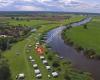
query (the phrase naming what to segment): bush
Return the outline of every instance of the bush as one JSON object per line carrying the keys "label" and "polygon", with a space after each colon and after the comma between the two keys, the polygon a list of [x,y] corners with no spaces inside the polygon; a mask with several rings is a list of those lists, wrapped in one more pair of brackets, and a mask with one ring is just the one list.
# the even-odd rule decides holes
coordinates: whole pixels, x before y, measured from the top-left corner
{"label": "bush", "polygon": [[66,80],[71,80],[71,78],[66,74],[65,73],[64,78]]}
{"label": "bush", "polygon": [[60,66],[59,62],[58,61],[54,61],[52,65],[54,68],[55,66],[55,68]]}
{"label": "bush", "polygon": [[63,69],[59,68],[56,70],[60,71]]}
{"label": "bush", "polygon": [[11,76],[9,67],[6,60],[3,58],[1,58],[0,61],[0,80],[11,80]]}
{"label": "bush", "polygon": [[53,56],[49,55],[48,56],[48,60],[52,61],[53,60]]}
{"label": "bush", "polygon": [[84,48],[80,46],[76,46],[75,48],[77,51],[81,51],[85,49]]}
{"label": "bush", "polygon": [[91,49],[86,49],[84,52],[84,54],[90,58],[94,58],[96,53],[95,54],[95,50]]}

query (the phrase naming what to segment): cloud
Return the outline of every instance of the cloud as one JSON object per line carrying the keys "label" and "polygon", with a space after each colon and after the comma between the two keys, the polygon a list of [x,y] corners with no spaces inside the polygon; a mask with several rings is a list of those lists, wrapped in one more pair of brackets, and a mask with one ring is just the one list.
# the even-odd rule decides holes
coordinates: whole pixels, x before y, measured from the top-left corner
{"label": "cloud", "polygon": [[100,1],[99,0],[97,1],[98,0],[93,1],[91,0],[91,3],[89,0],[85,1],[87,0],[0,0],[0,10],[11,10],[9,9],[13,10],[11,9],[16,10],[25,10],[30,11],[28,10],[34,11],[38,11],[38,10],[42,11],[40,10],[51,11],[91,11],[89,10],[93,11],[92,10],[98,11],[99,8],[100,10],[100,3],[99,5]]}
{"label": "cloud", "polygon": [[33,2],[33,0],[17,0],[15,1],[24,2]]}
{"label": "cloud", "polygon": [[14,1],[10,0],[0,0],[0,7],[3,7],[8,6],[14,3]]}
{"label": "cloud", "polygon": [[42,8],[34,6],[16,6],[17,9],[21,11],[39,11],[44,10]]}

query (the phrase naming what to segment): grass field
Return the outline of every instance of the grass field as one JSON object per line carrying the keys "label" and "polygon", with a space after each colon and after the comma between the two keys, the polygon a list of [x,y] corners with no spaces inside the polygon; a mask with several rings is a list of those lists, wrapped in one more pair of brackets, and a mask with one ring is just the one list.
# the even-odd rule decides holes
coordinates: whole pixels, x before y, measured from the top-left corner
{"label": "grass field", "polygon": [[68,37],[69,38],[74,42],[74,44],[81,46],[84,48],[91,49],[95,50],[96,54],[96,56],[100,56],[100,44],[99,46],[100,42],[100,17],[98,18],[93,18],[93,20],[91,22],[87,24],[88,28],[89,29],[84,29],[84,27],[83,26],[75,27],[70,30],[66,30],[64,33],[66,38]]}
{"label": "grass field", "polygon": [[[3,53],[6,59],[8,59],[8,63],[9,63],[12,76],[12,79],[15,80],[16,80],[15,78],[18,73],[24,73],[26,77],[26,79],[24,80],[36,80],[34,72],[34,70],[31,63],[28,61],[28,57],[31,55],[33,58],[34,59],[35,59],[37,64],[39,65],[39,69],[40,69],[43,76],[41,80],[49,80],[47,76],[47,74],[52,74],[49,72],[48,71],[42,63],[34,49],[35,44],[38,40],[42,34],[58,26],[63,24],[64,25],[66,24],[64,23],[69,23],[69,22],[65,20],[66,21],[57,22],[54,24],[45,24],[43,23],[48,23],[48,21],[41,21],[39,22],[35,20],[33,20],[29,22],[23,21],[24,22],[12,21],[11,19],[10,24],[15,25],[17,25],[21,23],[23,25],[25,24],[26,25],[34,27],[34,25],[35,25],[39,24],[37,25],[43,24],[40,26],[43,26],[36,31],[38,32],[33,33],[28,37],[22,41],[20,41],[14,44],[13,45],[11,49],[6,51]],[[76,73],[72,68],[70,64],[68,63],[65,65],[63,65],[63,62],[65,62],[65,60],[58,60],[60,64],[61,67],[59,68],[61,68],[60,75],[58,78],[53,78],[52,76],[50,80],[63,80],[64,76],[65,69],[69,70],[68,71],[68,73],[72,79],[73,80],[90,80],[90,76],[89,78],[88,75],[83,73],[84,74],[79,74],[76,70]],[[49,54],[53,56],[55,58],[52,60],[56,60],[57,56],[56,58],[56,54],[54,55],[52,51],[51,51],[46,48],[48,53]],[[78,21],[82,19],[84,17],[78,18],[80,17],[74,17],[72,21],[78,20]],[[27,52],[27,46],[31,44],[32,45],[34,46],[28,51],[30,52]],[[49,61],[50,66],[52,63],[52,61]],[[16,55],[16,52],[20,53],[18,54],[20,55]],[[46,56],[48,55],[44,54],[46,58],[48,57]],[[53,68],[53,69],[59,71],[55,68]]]}

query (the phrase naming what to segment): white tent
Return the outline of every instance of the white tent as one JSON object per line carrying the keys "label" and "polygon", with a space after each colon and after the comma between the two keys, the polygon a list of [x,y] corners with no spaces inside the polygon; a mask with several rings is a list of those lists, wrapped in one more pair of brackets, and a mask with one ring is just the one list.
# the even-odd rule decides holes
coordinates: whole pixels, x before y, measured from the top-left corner
{"label": "white tent", "polygon": [[36,68],[39,66],[36,64],[34,64],[33,67]]}
{"label": "white tent", "polygon": [[46,69],[49,70],[51,69],[51,66],[46,66]]}
{"label": "white tent", "polygon": [[42,77],[42,74],[38,74],[37,73],[36,78],[38,78]]}
{"label": "white tent", "polygon": [[43,64],[47,64],[48,63],[47,60],[43,60]]}
{"label": "white tent", "polygon": [[35,74],[40,74],[40,70],[38,69],[33,70],[35,71]]}
{"label": "white tent", "polygon": [[56,72],[52,72],[52,76],[55,77],[59,76],[58,75],[58,73]]}
{"label": "white tent", "polygon": [[44,56],[40,56],[40,59],[43,60],[46,58]]}

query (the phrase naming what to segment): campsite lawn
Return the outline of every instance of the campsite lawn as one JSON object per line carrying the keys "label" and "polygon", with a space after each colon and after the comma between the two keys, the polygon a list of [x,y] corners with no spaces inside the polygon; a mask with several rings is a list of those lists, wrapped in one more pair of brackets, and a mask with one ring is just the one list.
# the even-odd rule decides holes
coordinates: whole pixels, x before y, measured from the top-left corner
{"label": "campsite lawn", "polygon": [[100,17],[98,18],[96,17],[95,16],[91,22],[87,24],[88,29],[84,29],[84,27],[83,26],[75,27],[70,30],[66,30],[64,33],[66,39],[69,38],[74,42],[74,44],[81,46],[84,48],[91,49],[95,50],[96,54],[96,56],[100,56]]}
{"label": "campsite lawn", "polygon": [[[52,73],[48,72],[48,69],[47,71],[44,65],[43,65],[41,60],[39,59],[39,55],[36,53],[34,48],[36,41],[37,43],[37,39],[39,39],[40,35],[41,35],[46,32],[52,29],[57,27],[58,26],[62,24],[64,25],[64,24],[69,22],[60,21],[62,22],[58,22],[54,24],[46,24],[42,25],[44,24],[41,25],[41,28],[38,29],[37,32],[33,33],[28,37],[22,41],[20,41],[14,44],[13,45],[11,49],[6,51],[3,53],[6,59],[7,59],[10,66],[11,73],[12,75],[12,79],[15,80],[17,79],[15,78],[17,74],[22,73],[26,74],[25,75],[25,80],[36,80],[34,72],[34,70],[31,63],[29,62],[28,57],[30,56],[34,57],[32,58],[35,59],[37,64],[39,65],[39,69],[40,69],[43,76],[41,80],[48,80],[48,79],[47,75]],[[69,71],[71,69],[70,64],[66,64],[66,67],[61,65],[63,64],[62,63],[63,61],[60,62],[60,63],[62,71],[61,70],[61,75],[57,78],[53,78],[52,76],[50,80],[63,80],[63,74],[65,70],[66,69],[64,68],[68,68]],[[72,80],[85,80],[83,79],[87,80],[91,80],[86,76],[88,75],[83,74],[85,75],[81,74],[75,74],[74,72],[70,74],[72,74],[75,76],[72,76],[73,78]],[[32,45],[34,46],[28,51],[30,52],[27,52],[27,48],[28,50],[27,46],[31,44]],[[33,20],[31,26],[35,26],[32,24],[36,24],[34,25],[38,24],[39,26],[38,21]],[[54,53],[51,51],[47,50],[49,54],[50,53]],[[83,19],[83,17],[81,18],[76,19],[79,21],[81,19]],[[18,24],[16,20],[15,23],[17,26],[19,23]],[[57,57],[53,54],[51,54],[54,56],[55,59]],[[53,62],[49,62],[50,66],[52,63]],[[74,18],[73,18],[74,20],[72,21],[75,21],[76,17]],[[27,22],[24,24],[28,24],[27,25],[31,23],[27,23]],[[16,55],[16,53],[19,53],[19,55]],[[21,22],[22,25],[24,22]],[[45,53],[44,55],[47,57]],[[44,23],[43,21],[41,22],[40,23],[41,23],[43,22]],[[79,76],[80,76],[81,76],[80,79]],[[81,78],[81,77],[84,78],[82,79]],[[75,77],[76,75],[76,78],[74,78]]]}

